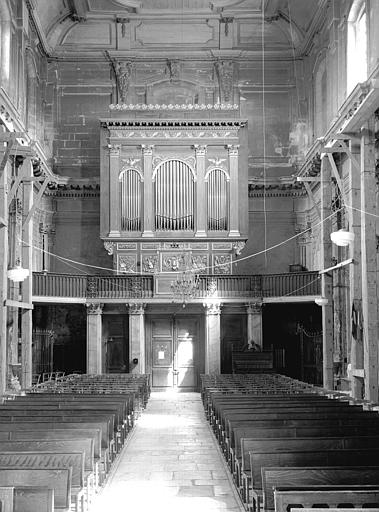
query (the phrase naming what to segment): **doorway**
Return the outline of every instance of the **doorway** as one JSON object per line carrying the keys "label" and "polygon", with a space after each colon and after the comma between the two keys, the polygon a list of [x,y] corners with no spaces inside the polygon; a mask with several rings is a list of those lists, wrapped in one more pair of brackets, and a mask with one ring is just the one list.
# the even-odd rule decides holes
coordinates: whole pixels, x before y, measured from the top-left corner
{"label": "doorway", "polygon": [[151,317],[151,354],[152,388],[165,389],[173,388],[181,391],[196,391],[198,387],[199,319],[195,316],[179,316],[165,317],[162,316],[158,317]]}

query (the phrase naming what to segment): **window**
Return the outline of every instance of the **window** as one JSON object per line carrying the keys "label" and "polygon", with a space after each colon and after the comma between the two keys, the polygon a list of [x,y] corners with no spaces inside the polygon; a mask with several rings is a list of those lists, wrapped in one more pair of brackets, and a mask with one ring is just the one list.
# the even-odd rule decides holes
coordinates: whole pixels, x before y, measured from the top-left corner
{"label": "window", "polygon": [[358,83],[363,82],[367,79],[367,21],[365,0],[355,0],[351,8],[348,20],[347,53],[347,95],[351,92]]}
{"label": "window", "polygon": [[119,178],[120,185],[121,225],[121,231],[141,231],[141,206],[142,202],[141,197],[141,177],[138,171],[134,169],[127,169],[122,171],[121,172]]}
{"label": "window", "polygon": [[226,231],[228,228],[228,181],[229,179],[225,171],[221,169],[213,169],[206,175],[207,189],[207,228],[211,231]]}
{"label": "window", "polygon": [[194,175],[190,166],[186,163],[177,159],[173,159],[162,162],[156,169],[153,178],[155,182],[155,229],[161,231],[193,231],[194,227]]}

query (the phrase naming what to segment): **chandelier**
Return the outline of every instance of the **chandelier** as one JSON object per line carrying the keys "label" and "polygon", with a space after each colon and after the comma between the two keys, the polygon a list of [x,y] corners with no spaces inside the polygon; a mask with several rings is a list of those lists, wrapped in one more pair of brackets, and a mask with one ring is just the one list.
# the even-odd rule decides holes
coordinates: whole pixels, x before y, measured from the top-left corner
{"label": "chandelier", "polygon": [[187,302],[195,296],[199,285],[199,275],[195,274],[192,265],[192,261],[191,252],[180,255],[180,265],[183,269],[177,276],[175,280],[171,281],[171,285],[170,285],[173,296],[173,301],[182,303],[183,308],[185,307]]}

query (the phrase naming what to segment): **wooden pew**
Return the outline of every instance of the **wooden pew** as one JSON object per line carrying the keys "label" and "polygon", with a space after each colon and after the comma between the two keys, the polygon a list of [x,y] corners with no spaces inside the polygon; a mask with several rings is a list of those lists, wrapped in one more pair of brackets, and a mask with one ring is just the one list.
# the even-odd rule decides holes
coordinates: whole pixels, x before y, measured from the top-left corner
{"label": "wooden pew", "polygon": [[260,501],[262,495],[263,483],[261,473],[262,468],[286,466],[301,467],[324,466],[350,466],[359,465],[374,466],[378,463],[379,451],[379,447],[374,449],[356,449],[338,450],[334,449],[326,450],[311,450],[287,451],[268,452],[260,451],[250,452],[250,464],[251,470],[250,474],[243,472],[242,476],[243,482],[243,496],[247,503],[251,503],[251,496],[256,503]]}
{"label": "wooden pew", "polygon": [[7,470],[8,467],[17,467],[21,469],[70,468],[72,469],[71,478],[71,500],[74,504],[76,512],[81,512],[85,510],[86,502],[86,488],[87,482],[84,467],[84,456],[83,452],[69,453],[41,452],[0,452],[0,470]]}
{"label": "wooden pew", "polygon": [[379,486],[315,486],[311,487],[279,487],[274,489],[274,496],[275,512],[287,512],[296,508],[309,508],[313,510],[318,507],[327,508],[335,508],[339,510],[344,507],[364,508],[365,510],[379,507]]}
{"label": "wooden pew", "polygon": [[274,489],[279,488],[292,487],[292,488],[312,486],[347,486],[350,488],[354,486],[377,486],[379,481],[379,466],[371,467],[363,466],[341,466],[327,467],[323,466],[307,467],[266,467],[262,468],[263,506],[264,511],[275,510],[274,495]]}
{"label": "wooden pew", "polygon": [[5,469],[0,469],[0,487],[8,486],[15,487],[47,487],[54,490],[54,508],[55,512],[69,512],[71,501],[71,478],[72,468],[56,468],[36,469],[13,467],[8,467]]}
{"label": "wooden pew", "polygon": [[14,487],[14,512],[54,512],[54,490],[46,487]]}

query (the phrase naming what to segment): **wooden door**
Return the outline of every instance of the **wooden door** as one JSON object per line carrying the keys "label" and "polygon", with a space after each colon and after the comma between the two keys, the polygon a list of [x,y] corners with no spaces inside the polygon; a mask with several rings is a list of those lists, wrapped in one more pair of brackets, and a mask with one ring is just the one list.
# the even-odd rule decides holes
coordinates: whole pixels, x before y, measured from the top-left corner
{"label": "wooden door", "polygon": [[125,373],[129,371],[128,366],[128,346],[127,323],[125,319],[121,314],[120,316],[114,315],[109,315],[108,320],[108,336],[106,342],[106,373]]}
{"label": "wooden door", "polygon": [[152,386],[155,388],[177,388],[182,391],[192,391],[198,389],[198,350],[199,328],[198,318],[192,316],[181,317],[152,317],[151,322]]}

